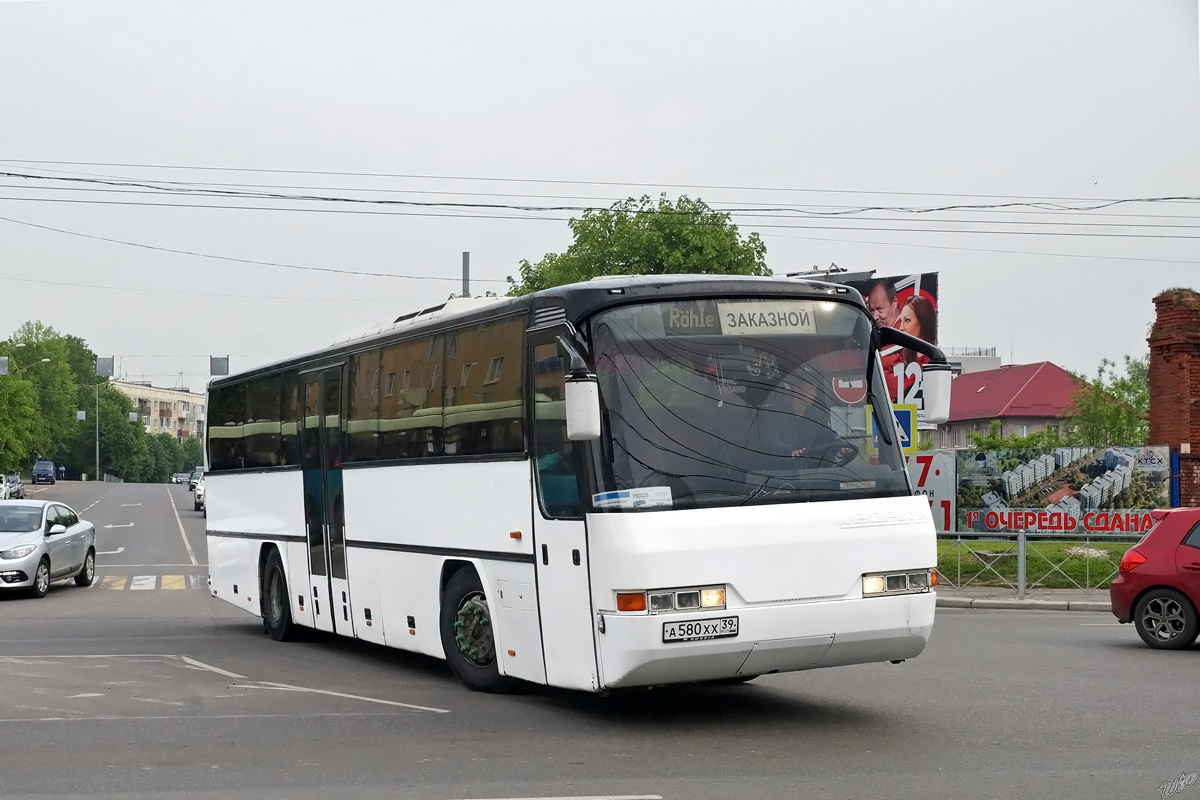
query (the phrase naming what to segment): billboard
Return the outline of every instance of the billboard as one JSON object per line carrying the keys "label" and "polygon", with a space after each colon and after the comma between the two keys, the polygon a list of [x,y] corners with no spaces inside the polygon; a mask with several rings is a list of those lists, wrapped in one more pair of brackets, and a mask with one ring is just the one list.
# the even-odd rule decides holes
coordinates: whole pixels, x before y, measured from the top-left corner
{"label": "billboard", "polygon": [[[923,273],[894,277],[879,277],[847,283],[862,294],[878,327],[893,327],[936,345],[938,341],[938,273]],[[881,355],[890,398],[894,404],[915,404],[918,408],[918,429],[930,429],[934,427],[924,421],[923,386],[923,367],[930,359],[907,349],[891,346],[882,350]]]}
{"label": "billboard", "polygon": [[919,453],[906,457],[907,466],[914,494],[926,497],[929,503],[935,528],[938,533],[950,533],[955,531],[957,496],[955,452],[947,450],[938,450]]}
{"label": "billboard", "polygon": [[1051,449],[955,450],[957,472],[956,523],[959,532],[1070,532],[1089,534],[1146,532],[1152,524],[1149,510],[1169,507],[1169,448],[1162,446],[1142,447],[1060,447]]}

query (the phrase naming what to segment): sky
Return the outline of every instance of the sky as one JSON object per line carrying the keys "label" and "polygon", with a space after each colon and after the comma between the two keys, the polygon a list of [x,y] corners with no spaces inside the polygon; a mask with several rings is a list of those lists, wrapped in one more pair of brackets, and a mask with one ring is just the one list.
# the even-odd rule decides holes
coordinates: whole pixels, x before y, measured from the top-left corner
{"label": "sky", "polygon": [[[831,266],[886,275],[940,272],[941,345],[996,347],[1007,364],[1046,360],[1089,374],[1102,358],[1143,353],[1155,293],[1170,286],[1200,286],[1200,203],[1124,203],[1097,211],[1076,210],[1090,201],[1200,195],[1200,31],[1195,0],[1006,0],[1002,2],[646,2],[562,3],[68,2],[0,2],[0,172],[31,177],[0,177],[0,337],[32,318],[86,339],[99,355],[114,356],[126,378],[203,389],[210,355],[229,355],[234,372],[325,346],[343,331],[440,302],[460,288],[461,252],[470,251],[474,292],[499,291],[520,263],[569,246],[568,212],[165,195],[158,189],[78,182],[79,177],[172,188],[492,205],[597,207],[642,194],[700,197],[715,208],[784,207],[810,213],[734,214],[742,232],[759,231],[773,272],[787,273]],[[1010,202],[1056,203],[1056,207],[812,215],[882,206],[915,209]],[[310,269],[385,273],[389,278]]]}

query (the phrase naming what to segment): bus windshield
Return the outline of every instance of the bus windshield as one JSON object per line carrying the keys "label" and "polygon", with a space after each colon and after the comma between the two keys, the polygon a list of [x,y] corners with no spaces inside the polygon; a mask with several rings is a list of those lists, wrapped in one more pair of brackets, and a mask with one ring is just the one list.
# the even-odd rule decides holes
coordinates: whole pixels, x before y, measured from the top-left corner
{"label": "bus windshield", "polygon": [[872,345],[872,323],[864,310],[846,302],[793,299],[689,300],[622,307],[600,314],[592,324],[593,351],[602,400],[604,434],[595,452],[597,481],[591,507],[597,511],[693,508],[902,496],[911,493],[897,435],[880,436],[874,408],[887,409],[886,391]]}

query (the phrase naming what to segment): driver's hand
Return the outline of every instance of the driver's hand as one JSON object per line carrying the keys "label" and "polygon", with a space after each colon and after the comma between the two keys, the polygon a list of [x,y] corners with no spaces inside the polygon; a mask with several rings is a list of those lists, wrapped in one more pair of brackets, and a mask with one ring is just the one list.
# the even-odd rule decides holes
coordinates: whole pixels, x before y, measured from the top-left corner
{"label": "driver's hand", "polygon": [[838,450],[837,459],[840,462],[850,457],[855,453],[855,449],[850,446],[844,446]]}
{"label": "driver's hand", "polygon": [[804,457],[807,453],[807,448],[799,448],[792,450],[791,457],[795,458]]}

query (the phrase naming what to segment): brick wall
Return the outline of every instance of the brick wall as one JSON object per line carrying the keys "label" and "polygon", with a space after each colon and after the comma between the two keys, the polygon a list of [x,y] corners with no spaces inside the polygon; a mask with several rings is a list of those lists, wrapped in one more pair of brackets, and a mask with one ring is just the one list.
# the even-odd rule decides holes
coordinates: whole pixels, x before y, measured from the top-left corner
{"label": "brick wall", "polygon": [[1180,472],[1181,505],[1200,506],[1200,293],[1188,290],[1180,290],[1161,294],[1154,299],[1156,319],[1148,340],[1150,351],[1149,371],[1150,405],[1149,418],[1151,443],[1170,445],[1172,452],[1181,452],[1181,445],[1188,444],[1197,458],[1182,457]]}

